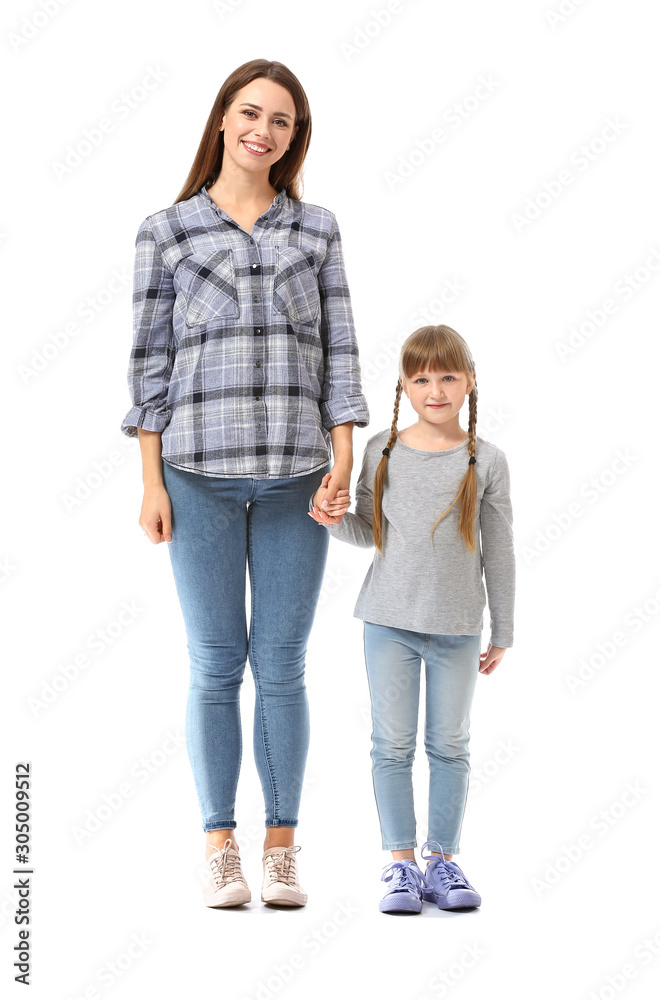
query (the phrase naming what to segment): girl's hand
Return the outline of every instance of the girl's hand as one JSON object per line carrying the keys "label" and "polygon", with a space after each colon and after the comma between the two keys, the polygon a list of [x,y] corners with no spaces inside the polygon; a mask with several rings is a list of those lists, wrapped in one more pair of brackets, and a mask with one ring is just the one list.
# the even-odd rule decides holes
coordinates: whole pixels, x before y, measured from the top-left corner
{"label": "girl's hand", "polygon": [[163,541],[172,541],[171,514],[171,504],[169,496],[164,486],[165,485],[145,488],[139,523],[144,532],[152,543],[157,544]]}
{"label": "girl's hand", "polygon": [[494,647],[489,643],[486,651],[480,654],[480,661],[479,672],[486,674],[491,674],[501,661],[506,650],[506,647]]}
{"label": "girl's hand", "polygon": [[[314,505],[313,510],[308,512],[309,516],[313,518],[317,523],[330,525],[340,523],[344,514],[347,510],[350,503],[350,499],[347,495],[344,499],[343,494],[348,494],[348,490],[340,490],[336,498],[326,510]],[[336,507],[335,504],[344,504],[344,507]],[[327,510],[333,510],[334,514],[328,514]]]}
{"label": "girl's hand", "polygon": [[330,501],[327,507],[320,507],[327,493],[326,489],[322,485],[314,495],[313,499],[314,509],[308,512],[311,517],[319,523],[334,524],[340,523],[344,513],[348,510],[351,502],[348,489],[342,489],[338,490],[334,500]]}

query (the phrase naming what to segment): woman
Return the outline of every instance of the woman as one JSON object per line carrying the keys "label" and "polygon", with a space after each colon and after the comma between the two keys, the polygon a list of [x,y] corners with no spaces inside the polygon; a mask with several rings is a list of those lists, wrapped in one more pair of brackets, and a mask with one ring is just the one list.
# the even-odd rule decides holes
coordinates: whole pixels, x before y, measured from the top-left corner
{"label": "woman", "polygon": [[[208,883],[202,896],[206,905],[220,907],[249,902],[251,895],[240,865],[234,808],[242,751],[239,697],[247,657],[255,682],[254,751],[266,808],[262,900],[300,907],[308,901],[298,879],[294,837],[309,741],[309,717],[304,679],[305,653],[324,572],[329,538],[305,515],[311,491],[323,487],[329,513],[346,504],[352,466],[352,428],[368,426],[369,414],[361,389],[359,359],[337,221],[329,210],[300,201],[300,175],[312,132],[307,97],[295,76],[281,63],[255,59],[232,72],[219,91],[187,181],[174,205],[147,217],[138,228],[134,276],[134,340],[128,373],[133,405],[121,425],[122,432],[139,438],[143,463],[144,497],[139,522],[152,543],[168,541],[173,573],[186,627],[191,670],[186,720],[187,744],[207,839]],[[249,568],[251,611],[248,634],[245,603],[246,561]]]}

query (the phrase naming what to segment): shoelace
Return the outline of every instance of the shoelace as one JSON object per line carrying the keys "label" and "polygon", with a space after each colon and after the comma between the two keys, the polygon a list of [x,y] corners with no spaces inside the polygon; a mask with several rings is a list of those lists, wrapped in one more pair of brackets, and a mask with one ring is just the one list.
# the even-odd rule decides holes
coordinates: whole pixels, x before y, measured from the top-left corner
{"label": "shoelace", "polygon": [[218,886],[234,881],[245,882],[241,869],[240,859],[237,854],[229,854],[229,847],[231,847],[231,840],[227,839],[222,849],[215,847],[217,853],[210,856],[209,860],[212,876]]}
{"label": "shoelace", "polygon": [[283,882],[289,885],[296,885],[296,864],[295,853],[300,850],[300,846],[291,846],[283,849],[277,853],[269,855],[265,858],[267,870],[269,877],[272,881]]}
{"label": "shoelace", "polygon": [[411,859],[404,859],[399,861],[394,861],[385,867],[381,876],[381,880],[387,882],[393,881],[389,892],[402,892],[426,888],[427,879]]}
{"label": "shoelace", "polygon": [[449,888],[470,888],[465,878],[460,870],[450,867],[453,863],[439,859],[436,861],[432,861],[431,864],[435,865],[444,884]]}
{"label": "shoelace", "polygon": [[[455,862],[446,860],[441,845],[436,841],[427,841],[423,846],[421,852],[423,858],[436,866],[439,870],[440,877],[447,888],[464,888],[468,889],[472,888],[467,881],[460,868]],[[441,856],[428,855],[424,855],[424,848],[433,846],[437,847]]]}

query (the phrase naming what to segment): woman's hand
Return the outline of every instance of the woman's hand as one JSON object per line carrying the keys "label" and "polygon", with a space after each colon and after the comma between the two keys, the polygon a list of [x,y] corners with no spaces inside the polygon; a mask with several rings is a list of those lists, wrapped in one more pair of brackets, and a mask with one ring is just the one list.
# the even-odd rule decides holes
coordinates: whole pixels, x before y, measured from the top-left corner
{"label": "woman's hand", "polygon": [[139,524],[152,543],[157,544],[161,541],[172,541],[171,514],[171,502],[164,485],[145,487],[144,496],[139,520]]}
{"label": "woman's hand", "polygon": [[480,654],[480,661],[479,672],[486,674],[491,674],[501,661],[503,656],[506,651],[506,647],[494,647],[489,643],[486,651]]}
{"label": "woman's hand", "polygon": [[[320,506],[324,509],[329,508],[339,490],[344,490],[347,492],[350,486],[350,482],[352,463],[336,461],[329,473],[324,474],[321,484],[321,488],[325,488],[326,492],[325,496],[321,498]],[[319,490],[314,498],[315,506]]]}
{"label": "woman's hand", "polygon": [[[350,485],[350,467],[335,465],[332,470],[323,477],[321,485],[314,495],[313,500],[313,511],[308,512],[318,523],[339,524],[343,515],[348,509],[351,503],[348,486]],[[334,489],[331,493],[331,481],[334,477]]]}

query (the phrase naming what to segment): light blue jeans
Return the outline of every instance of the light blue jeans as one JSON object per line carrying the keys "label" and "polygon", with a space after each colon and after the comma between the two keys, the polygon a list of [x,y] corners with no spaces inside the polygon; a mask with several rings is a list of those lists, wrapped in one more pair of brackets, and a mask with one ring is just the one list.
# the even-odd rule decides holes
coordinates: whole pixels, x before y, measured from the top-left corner
{"label": "light blue jeans", "polygon": [[430,770],[428,840],[436,840],[447,854],[457,854],[467,796],[469,775],[469,736],[470,710],[480,663],[481,635],[425,634],[364,621],[364,649],[372,706],[372,776],[384,850],[401,850],[416,847],[416,825],[413,796],[412,769],[417,737],[421,660],[425,662],[426,698],[425,725],[425,747]]}
{"label": "light blue jeans", "polygon": [[[324,574],[330,535],[307,516],[308,500],[331,465],[305,476],[273,479],[207,477],[163,462],[164,483],[172,505],[172,541],[167,544],[186,629],[190,664],[190,680],[186,713],[186,741],[205,830],[236,828],[235,800],[242,756],[240,693],[247,658],[250,662],[256,690],[253,737],[255,759],[264,796],[266,826],[296,826],[309,741],[309,712],[304,677],[306,651]],[[249,571],[251,602],[249,635],[246,616],[246,563]]]}

